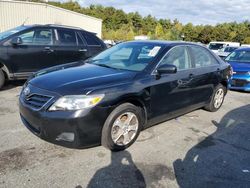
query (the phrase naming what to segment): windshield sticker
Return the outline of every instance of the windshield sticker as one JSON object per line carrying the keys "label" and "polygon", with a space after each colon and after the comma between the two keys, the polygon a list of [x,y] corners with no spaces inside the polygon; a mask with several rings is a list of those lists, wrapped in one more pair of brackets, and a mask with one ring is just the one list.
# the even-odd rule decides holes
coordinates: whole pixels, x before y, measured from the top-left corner
{"label": "windshield sticker", "polygon": [[155,46],[152,50],[151,49],[148,55],[148,56],[153,57],[155,57],[161,48],[160,46]]}

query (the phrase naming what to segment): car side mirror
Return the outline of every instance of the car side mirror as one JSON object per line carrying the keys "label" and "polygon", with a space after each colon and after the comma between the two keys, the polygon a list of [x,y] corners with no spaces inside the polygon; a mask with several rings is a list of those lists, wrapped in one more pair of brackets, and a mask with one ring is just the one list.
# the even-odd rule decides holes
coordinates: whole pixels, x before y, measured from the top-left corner
{"label": "car side mirror", "polygon": [[15,46],[18,45],[22,44],[23,43],[22,38],[18,37],[15,37],[11,39],[11,44]]}
{"label": "car side mirror", "polygon": [[175,65],[165,64],[164,65],[160,65],[157,69],[157,72],[159,75],[164,74],[175,74],[177,71],[177,67]]}

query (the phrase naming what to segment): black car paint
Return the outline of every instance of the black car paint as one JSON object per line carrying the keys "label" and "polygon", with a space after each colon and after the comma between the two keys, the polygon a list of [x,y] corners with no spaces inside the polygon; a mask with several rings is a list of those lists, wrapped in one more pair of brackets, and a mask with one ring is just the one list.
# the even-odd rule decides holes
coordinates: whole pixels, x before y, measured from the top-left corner
{"label": "black car paint", "polygon": [[[80,33],[88,32],[77,28],[73,28],[53,25],[32,25],[27,27],[23,30],[18,32],[4,39],[0,40],[0,67],[5,73],[8,79],[12,80],[19,79],[25,79],[29,77],[32,73],[42,69],[58,65],[86,59],[93,56],[107,48],[106,47],[102,40],[99,40],[100,45],[92,46],[87,44],[84,38]],[[51,44],[42,45],[28,44],[12,45],[11,42],[12,39],[22,34],[35,29],[35,30],[42,29],[51,29],[52,33],[52,37],[53,43]],[[56,39],[56,29],[70,30],[75,32],[77,39],[77,45],[65,45],[61,44],[59,40]],[[78,42],[79,38],[81,39],[82,43]],[[89,33],[93,36],[95,34]]]}
{"label": "black car paint", "polygon": [[[49,69],[39,73],[39,71],[27,84],[33,91],[54,96],[53,100],[44,106],[41,110],[35,111],[25,104],[23,94],[20,95],[20,114],[25,125],[34,133],[43,139],[53,143],[73,148],[84,148],[96,145],[100,145],[101,139],[102,127],[109,114],[119,105],[125,102],[130,102],[138,106],[142,107],[145,116],[144,129],[158,123],[178,116],[202,107],[208,103],[213,94],[214,88],[221,82],[227,89],[227,84],[230,68],[229,64],[215,57],[219,64],[202,68],[196,68],[177,72],[176,74],[157,75],[155,70],[160,60],[172,47],[180,45],[196,45],[191,43],[183,43],[179,42],[167,43],[162,42],[167,47],[154,60],[154,62],[150,64],[141,72],[126,71],[107,68],[82,62],[79,62],[68,67],[60,66]],[[48,108],[61,96],[68,95],[87,94],[100,94],[105,93],[104,99],[96,106],[92,108],[78,111],[64,111],[48,112]],[[75,137],[74,141],[68,141],[55,139],[63,132],[74,131]]]}

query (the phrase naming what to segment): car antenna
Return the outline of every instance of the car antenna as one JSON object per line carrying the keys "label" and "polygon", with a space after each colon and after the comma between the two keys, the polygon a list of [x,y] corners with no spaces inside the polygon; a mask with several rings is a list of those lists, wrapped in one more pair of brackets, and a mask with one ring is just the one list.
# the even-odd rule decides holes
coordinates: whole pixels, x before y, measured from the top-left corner
{"label": "car antenna", "polygon": [[30,17],[27,17],[22,24],[23,27],[24,25],[29,18]]}

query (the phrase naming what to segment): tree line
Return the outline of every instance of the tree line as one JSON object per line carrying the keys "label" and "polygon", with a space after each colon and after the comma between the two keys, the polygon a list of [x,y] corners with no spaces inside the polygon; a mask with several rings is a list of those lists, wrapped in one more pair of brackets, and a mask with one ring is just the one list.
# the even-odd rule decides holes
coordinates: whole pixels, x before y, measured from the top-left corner
{"label": "tree line", "polygon": [[[186,41],[200,42],[206,44],[212,41],[228,41],[239,42],[243,44],[250,44],[250,21],[245,21],[241,23],[234,22],[218,24],[214,26],[210,25],[194,25],[191,23],[183,24],[176,19],[175,20],[165,19],[158,19],[152,16],[153,15],[142,16],[137,12],[125,13],[123,10],[112,7],[106,7],[99,5],[91,5],[88,7],[82,7],[75,1],[62,2],[48,2],[49,4],[84,14],[102,19],[103,21],[102,35],[103,39],[124,40],[133,40],[134,36],[141,35],[147,35],[151,39],[178,40],[182,40],[183,36]],[[38,1],[40,0],[33,0]]]}

